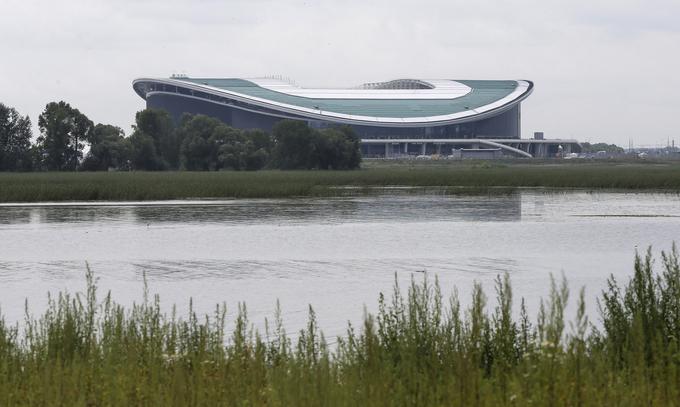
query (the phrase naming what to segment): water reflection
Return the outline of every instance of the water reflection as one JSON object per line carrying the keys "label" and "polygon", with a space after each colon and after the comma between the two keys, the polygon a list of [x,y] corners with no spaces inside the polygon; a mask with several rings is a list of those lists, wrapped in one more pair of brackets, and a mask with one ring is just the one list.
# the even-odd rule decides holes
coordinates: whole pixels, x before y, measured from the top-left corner
{"label": "water reflection", "polygon": [[32,214],[36,212],[34,208],[14,207],[6,207],[4,208],[0,208],[0,225],[5,224],[13,224],[30,223]]}
{"label": "water reflection", "polygon": [[272,224],[379,222],[399,220],[403,222],[440,220],[483,221],[520,221],[522,211],[522,196],[519,190],[505,194],[487,195],[388,195],[322,199],[250,200],[179,202],[173,205],[162,204],[132,203],[118,206],[112,205],[64,205],[29,207],[0,206],[0,224],[16,224],[37,223],[41,224],[60,223],[70,224],[131,222],[144,225],[171,223]]}
{"label": "water reflection", "polygon": [[71,206],[61,205],[56,206],[17,207],[9,206],[4,206],[0,207],[0,224],[24,224],[31,223],[38,224],[57,223],[72,224],[102,222],[113,222],[128,221],[134,217],[134,211],[132,207],[75,205]]}
{"label": "water reflection", "polygon": [[137,221],[142,223],[175,222],[180,219],[185,222],[234,223],[242,224],[273,223],[308,223],[377,222],[398,219],[405,221],[422,221],[442,219],[488,221],[515,221],[521,219],[521,197],[518,192],[502,196],[449,196],[444,198],[440,196],[422,197],[405,196],[344,198],[267,201],[241,201],[226,205],[193,205],[174,208],[141,206],[133,208]]}

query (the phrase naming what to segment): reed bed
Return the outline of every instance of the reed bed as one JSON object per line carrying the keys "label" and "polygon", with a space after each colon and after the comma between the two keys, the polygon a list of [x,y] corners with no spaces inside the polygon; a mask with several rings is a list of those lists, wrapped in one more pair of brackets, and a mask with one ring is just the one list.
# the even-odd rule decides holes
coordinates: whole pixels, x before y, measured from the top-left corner
{"label": "reed bed", "polygon": [[0,202],[91,201],[159,200],[197,198],[281,198],[305,196],[333,196],[364,193],[375,188],[400,186],[413,187],[435,187],[446,193],[455,193],[469,189],[530,187],[596,189],[653,190],[680,191],[680,164],[598,164],[566,165],[542,164],[509,164],[465,163],[456,165],[417,165],[389,166],[370,164],[367,169],[352,171],[269,171],[245,172],[130,172],[108,173],[0,173]]}
{"label": "reed bed", "polygon": [[127,309],[115,303],[109,295],[99,299],[91,271],[86,273],[87,289],[83,294],[51,296],[48,307],[38,318],[28,315],[21,328],[0,322],[0,405],[108,405],[365,406],[411,405],[416,406],[672,406],[680,403],[680,269],[676,248],[661,257],[660,271],[655,271],[651,254],[635,259],[633,276],[624,285],[610,277],[608,289],[599,295],[600,322],[595,329],[586,316],[583,290],[576,296],[577,312],[572,321],[565,321],[565,310],[570,294],[565,280],[555,280],[536,317],[530,318],[521,299],[517,312],[508,275],[497,277],[494,300],[489,301],[480,286],[475,286],[469,306],[463,309],[456,295],[445,300],[436,281],[412,282],[406,291],[395,285],[392,295],[380,297],[377,315],[366,315],[361,326],[352,327],[331,347],[318,329],[314,311],[310,306],[308,326],[291,341],[277,312],[264,333],[255,332],[248,321],[245,304],[235,312],[232,327],[225,306],[217,306],[213,315],[199,317],[192,312],[184,319],[161,313],[158,297],[145,296],[142,302]]}

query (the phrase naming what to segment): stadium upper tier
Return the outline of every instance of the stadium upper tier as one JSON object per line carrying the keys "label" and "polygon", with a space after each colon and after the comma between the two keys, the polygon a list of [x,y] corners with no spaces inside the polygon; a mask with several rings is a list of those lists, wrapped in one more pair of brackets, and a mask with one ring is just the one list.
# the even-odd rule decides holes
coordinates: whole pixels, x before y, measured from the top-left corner
{"label": "stadium upper tier", "polygon": [[441,79],[435,80],[401,79],[385,82],[369,83],[353,88],[303,88],[285,80],[274,78],[247,79],[229,78],[200,78],[175,77],[168,79],[141,78],[133,82],[134,89],[144,100],[157,94],[175,94],[208,101],[246,111],[281,118],[300,118],[365,126],[396,127],[428,127],[471,122],[495,116],[514,108],[532,92],[534,83],[524,80],[457,80]]}

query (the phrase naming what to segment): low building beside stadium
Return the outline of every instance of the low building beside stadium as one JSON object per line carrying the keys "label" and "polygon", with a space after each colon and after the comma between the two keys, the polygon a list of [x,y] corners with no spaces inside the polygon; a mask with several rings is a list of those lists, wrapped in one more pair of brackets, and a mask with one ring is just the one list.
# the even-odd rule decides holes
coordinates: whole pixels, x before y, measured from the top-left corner
{"label": "low building beside stadium", "polygon": [[280,77],[250,79],[228,78],[192,78],[184,76],[174,76],[167,79],[140,78],[133,82],[133,88],[146,102],[148,108],[161,108],[167,110],[177,121],[183,113],[202,114],[217,118],[234,128],[271,130],[278,121],[288,119],[304,121],[316,129],[349,124],[361,139],[361,146],[363,157],[380,157],[437,156],[495,158],[504,156],[527,157],[552,157],[580,151],[580,146],[575,139],[521,139],[521,102],[533,92],[533,82],[525,80],[438,80],[400,79],[384,82],[368,83],[352,88],[304,88]]}

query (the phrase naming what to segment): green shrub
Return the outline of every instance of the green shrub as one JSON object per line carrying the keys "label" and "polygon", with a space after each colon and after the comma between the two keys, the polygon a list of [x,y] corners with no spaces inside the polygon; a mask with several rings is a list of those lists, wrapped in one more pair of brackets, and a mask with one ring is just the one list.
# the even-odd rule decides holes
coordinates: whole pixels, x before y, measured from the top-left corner
{"label": "green shrub", "polygon": [[214,314],[200,319],[191,309],[186,320],[161,313],[158,297],[149,298],[146,288],[143,302],[126,310],[107,295],[103,300],[97,298],[95,280],[88,269],[86,295],[60,294],[50,300],[46,311],[38,318],[27,317],[21,331],[0,320],[0,405],[287,405],[306,406],[331,405],[434,405],[459,406],[534,405],[569,406],[632,405],[664,406],[680,404],[680,350],[678,343],[680,328],[680,270],[676,248],[661,257],[662,271],[655,274],[651,255],[636,257],[634,275],[623,287],[612,278],[599,300],[602,322],[599,330],[590,324],[585,314],[584,291],[580,291],[575,319],[568,324],[563,316],[569,295],[566,280],[554,281],[534,323],[530,321],[522,299],[518,318],[514,318],[512,291],[508,275],[497,278],[495,305],[490,310],[480,284],[474,286],[469,308],[462,310],[456,294],[445,301],[436,280],[412,281],[405,295],[397,284],[390,298],[380,295],[377,315],[367,314],[360,329],[351,326],[332,349],[318,328],[315,313],[310,306],[308,326],[292,341],[284,331],[278,306],[273,326],[267,326],[264,338],[250,326],[245,305],[239,305],[231,333],[226,335],[226,306],[217,306]]}

